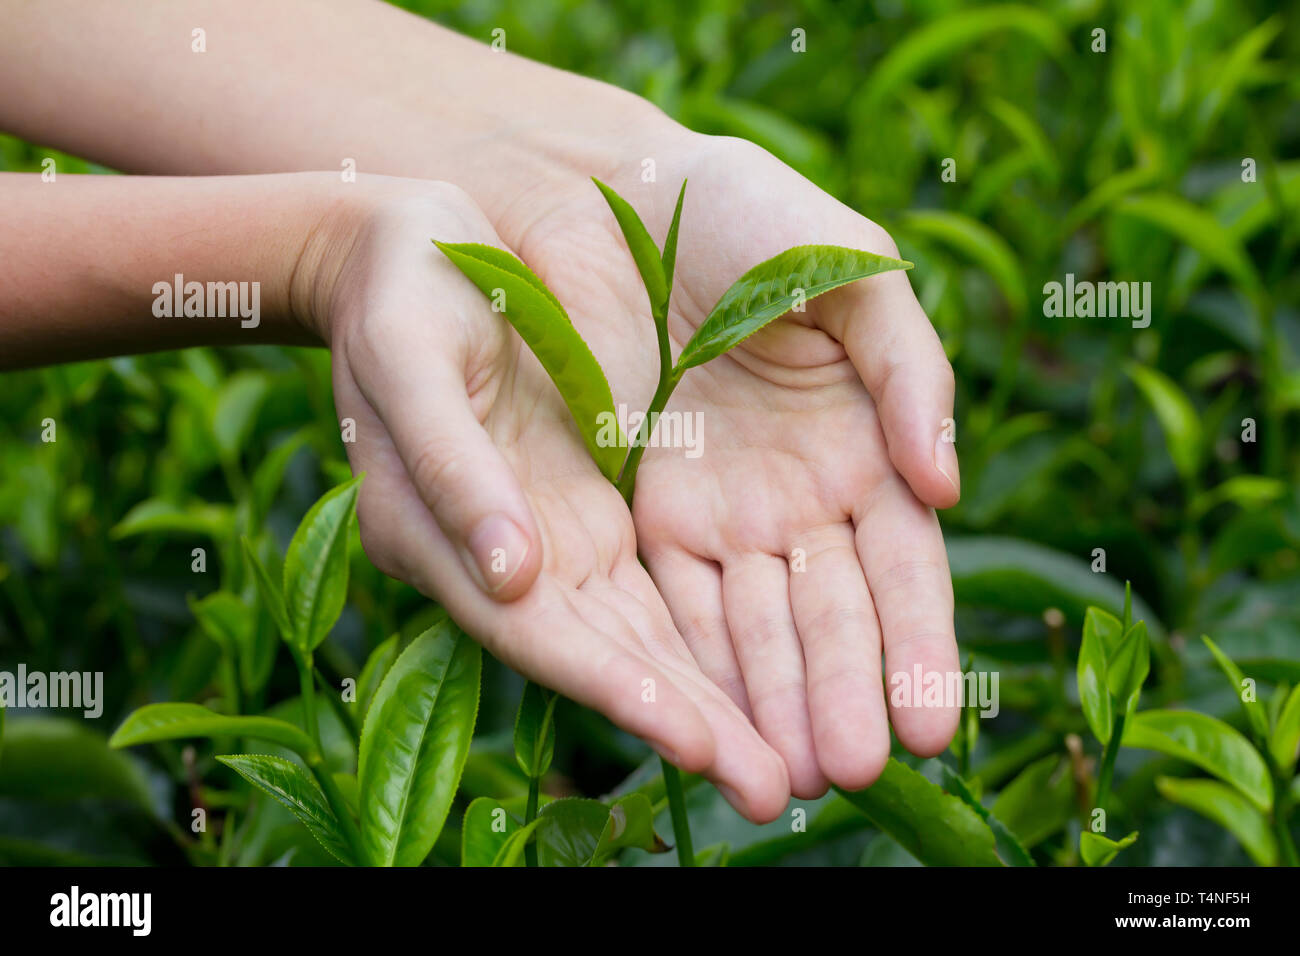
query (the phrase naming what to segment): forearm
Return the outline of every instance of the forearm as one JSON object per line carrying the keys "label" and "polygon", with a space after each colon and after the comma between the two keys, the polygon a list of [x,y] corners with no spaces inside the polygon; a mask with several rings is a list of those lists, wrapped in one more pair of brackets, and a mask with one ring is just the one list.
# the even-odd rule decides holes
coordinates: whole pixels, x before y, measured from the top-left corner
{"label": "forearm", "polygon": [[7,368],[201,344],[308,343],[318,340],[311,328],[313,281],[324,250],[318,226],[337,204],[321,174],[246,177],[152,178],[65,175],[46,183],[37,175],[4,174],[0,176],[0,207],[6,210],[6,227],[0,234],[0,367]]}
{"label": "forearm", "polygon": [[[31,140],[53,145],[126,171],[195,174],[343,168],[352,159],[359,171],[453,181],[470,192],[494,223],[519,196],[560,169],[575,175],[608,174],[612,166],[641,161],[632,144],[645,141],[651,127],[674,128],[670,121],[644,100],[616,88],[503,53],[375,0],[225,0],[221,2],[162,0],[88,4],[83,0],[0,1],[7,27],[0,41],[0,87],[10,91],[0,109],[0,124]],[[192,30],[203,29],[206,53],[192,52]]]}

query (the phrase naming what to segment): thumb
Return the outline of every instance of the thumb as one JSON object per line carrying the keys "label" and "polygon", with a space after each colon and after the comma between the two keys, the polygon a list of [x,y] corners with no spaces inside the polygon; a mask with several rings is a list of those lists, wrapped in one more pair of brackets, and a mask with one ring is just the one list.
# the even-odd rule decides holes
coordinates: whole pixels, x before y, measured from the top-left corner
{"label": "thumb", "polygon": [[497,601],[513,601],[528,592],[542,567],[542,546],[536,520],[513,469],[475,415],[465,389],[464,375],[450,362],[439,361],[430,369],[426,352],[422,361],[414,361],[415,350],[398,349],[385,360],[382,386],[364,390],[389,433],[414,487],[459,555],[468,574],[482,591]]}

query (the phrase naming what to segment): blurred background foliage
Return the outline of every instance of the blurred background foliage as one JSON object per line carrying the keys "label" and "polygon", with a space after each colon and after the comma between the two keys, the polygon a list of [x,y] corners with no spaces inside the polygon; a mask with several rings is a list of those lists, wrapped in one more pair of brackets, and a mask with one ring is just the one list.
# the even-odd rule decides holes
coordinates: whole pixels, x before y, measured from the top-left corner
{"label": "blurred background foliage", "polygon": [[[751,138],[894,234],[955,368],[963,503],[943,515],[958,602],[958,636],[973,668],[1001,672],[1001,714],[981,724],[971,775],[1016,814],[1039,862],[1073,862],[1081,811],[1071,769],[1097,756],[1072,744],[1083,728],[1072,674],[1084,609],[1091,602],[1118,614],[1127,578],[1153,634],[1153,673],[1144,705],[1198,709],[1241,725],[1237,703],[1198,637],[1205,632],[1263,687],[1300,683],[1300,462],[1294,442],[1300,398],[1297,219],[1300,202],[1300,30],[1268,3],[1152,0],[1137,5],[1069,0],[1022,6],[931,0],[595,2],[571,0],[411,0],[402,5],[486,42],[502,27],[511,51],[631,88],[695,129]],[[124,358],[4,375],[0,406],[0,669],[104,671],[106,706],[99,721],[9,713],[0,763],[0,862],[325,862],[322,853],[279,806],[250,796],[203,746],[108,752],[103,741],[130,709],[155,700],[221,700],[228,649],[190,606],[219,587],[253,597],[236,553],[239,532],[281,551],[312,500],[346,474],[323,351],[246,347]],[[696,847],[728,842],[733,862],[905,864],[910,859],[834,796],[808,802],[809,832],[792,836],[788,818],[760,828],[742,822],[707,786],[689,791]],[[1190,769],[1126,749],[1116,771],[1124,824],[1143,831],[1123,864],[1248,863],[1228,833],[1159,796],[1156,776]],[[428,602],[374,570],[356,546],[346,614],[321,650],[331,679],[357,675],[369,652],[392,633],[418,629]],[[644,764],[646,748],[587,711],[563,704],[551,793],[605,794]],[[523,795],[509,739],[520,679],[488,661],[478,735],[462,787],[462,797]],[[1151,327],[1134,330],[1125,319],[1044,318],[1043,283],[1079,279],[1151,282]],[[252,711],[296,696],[292,666],[271,651],[237,656]],[[73,157],[0,136],[0,169],[35,172],[52,155],[60,172],[108,172]],[[226,823],[192,835],[189,811],[200,804]],[[457,810],[431,861],[455,861]],[[193,548],[207,549],[207,572],[192,571]],[[57,442],[39,440],[44,418],[57,422]],[[806,53],[791,52],[796,30],[804,31]],[[1254,160],[1255,182],[1243,182],[1243,160]]]}

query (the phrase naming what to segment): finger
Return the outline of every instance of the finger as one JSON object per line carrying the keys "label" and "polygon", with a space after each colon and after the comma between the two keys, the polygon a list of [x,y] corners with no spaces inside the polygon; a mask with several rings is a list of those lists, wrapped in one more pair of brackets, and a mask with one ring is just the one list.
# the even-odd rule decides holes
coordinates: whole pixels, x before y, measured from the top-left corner
{"label": "finger", "polygon": [[803,655],[790,607],[789,572],[785,559],[771,555],[750,553],[723,562],[723,598],[728,628],[732,636],[758,730],[785,760],[794,796],[810,800],[824,793],[828,784],[817,763],[808,709]]}
{"label": "finger", "polygon": [[961,702],[944,693],[938,700],[925,696],[925,682],[942,680],[946,689],[960,672],[953,620],[953,599],[951,579],[937,517],[897,480],[877,493],[861,516],[855,515],[856,543],[883,634],[885,665],[885,691],[896,736],[911,752],[924,757],[940,754],[951,740],[957,726]]}
{"label": "finger", "polygon": [[880,628],[855,545],[853,528],[845,522],[802,534],[794,544],[806,553],[805,569],[790,574],[790,599],[806,662],[809,708],[817,757],[822,770],[832,783],[853,791],[872,785],[882,770],[890,752],[889,720],[882,691]]}
{"label": "finger", "polygon": [[[697,709],[638,649],[635,633],[605,634],[593,629],[550,583],[507,605],[491,600],[471,586],[471,573],[409,479],[397,450],[373,410],[347,374],[335,374],[335,395],[340,414],[353,416],[357,423],[357,441],[346,445],[353,472],[367,472],[357,506],[362,543],[370,560],[383,572],[404,581],[443,606],[466,632],[485,645],[491,653],[524,675],[608,716],[619,727],[641,738],[682,768],[696,773],[713,764],[715,747],[710,730]],[[656,708],[640,703],[643,680],[653,681]]]}
{"label": "finger", "polygon": [[738,812],[755,823],[770,822],[781,813],[789,801],[790,789],[785,763],[779,754],[761,738],[751,722],[727,696],[701,672],[677,632],[664,605],[645,570],[631,560],[628,567],[616,568],[612,583],[587,582],[581,590],[600,596],[613,615],[631,622],[652,659],[694,703],[708,725],[716,744],[713,764],[701,770]]}
{"label": "finger", "polygon": [[524,675],[602,713],[627,732],[642,738],[670,761],[690,772],[701,772],[714,765],[715,748],[710,728],[688,695],[684,694],[664,669],[648,658],[625,622],[621,634],[597,629],[546,579],[514,603],[502,604],[491,600],[469,586],[469,572],[406,477],[394,448],[353,450],[354,466],[368,470],[358,511],[367,552],[382,570],[410,583],[427,596],[441,603],[466,632],[482,642],[494,655]]}
{"label": "finger", "polygon": [[655,554],[645,554],[647,568],[670,613],[673,622],[703,674],[727,695],[749,719],[753,717],[744,681],[728,629],[723,601],[722,574],[716,563],[702,559],[681,550],[665,550]]}
{"label": "finger", "polygon": [[[826,297],[824,327],[841,342],[878,408],[891,460],[921,501],[934,507],[951,507],[960,497],[960,473],[955,449],[954,390],[953,372],[936,333],[903,272],[890,272],[847,286]],[[883,238],[890,248],[875,250],[887,255],[898,254],[888,237]]]}
{"label": "finger", "polygon": [[[476,586],[496,601],[515,601],[531,587],[542,566],[541,541],[534,516],[513,470],[475,415],[466,391],[465,376],[434,339],[430,323],[427,340],[411,342],[409,324],[391,338],[378,320],[360,348],[372,350],[374,356],[363,365],[383,369],[383,382],[360,383],[363,393],[385,424],[417,492],[455,548]],[[465,308],[482,308],[477,301]],[[496,318],[485,311],[484,321]]]}

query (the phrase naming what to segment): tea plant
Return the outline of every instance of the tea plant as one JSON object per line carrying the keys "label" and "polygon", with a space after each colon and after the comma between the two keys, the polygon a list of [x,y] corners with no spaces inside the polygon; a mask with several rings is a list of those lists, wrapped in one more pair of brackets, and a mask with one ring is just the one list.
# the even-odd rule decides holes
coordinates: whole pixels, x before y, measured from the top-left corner
{"label": "tea plant", "polygon": [[[604,373],[557,298],[525,264],[508,253],[485,244],[433,242],[494,303],[504,300],[504,314],[541,362],[564,399],[598,467],[632,507],[637,470],[659,416],[685,372],[722,355],[785,314],[813,298],[840,286],[884,272],[911,268],[911,263],[856,249],[822,244],[793,247],[751,268],[725,292],[673,362],[668,320],[686,181],[682,184],[662,250],[657,246],[634,208],[610,187],[593,179],[607,202],[623,234],[647,294],[658,345],[659,374],[657,387],[634,438],[618,435],[613,443],[601,439],[601,423],[617,421],[612,394]],[[678,770],[665,760],[663,766],[680,863],[690,867],[695,861]]]}

